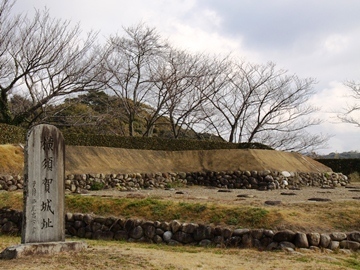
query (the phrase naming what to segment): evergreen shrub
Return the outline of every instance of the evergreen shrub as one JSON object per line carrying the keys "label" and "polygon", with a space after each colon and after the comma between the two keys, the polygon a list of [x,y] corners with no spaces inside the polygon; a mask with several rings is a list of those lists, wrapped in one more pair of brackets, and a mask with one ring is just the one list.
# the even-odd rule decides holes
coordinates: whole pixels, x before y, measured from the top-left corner
{"label": "evergreen shrub", "polygon": [[315,159],[319,162],[329,167],[335,172],[340,172],[346,175],[348,175],[355,172],[360,172],[360,159]]}
{"label": "evergreen shrub", "polygon": [[26,139],[26,130],[20,127],[6,124],[0,123],[0,144],[12,144],[25,143]]}

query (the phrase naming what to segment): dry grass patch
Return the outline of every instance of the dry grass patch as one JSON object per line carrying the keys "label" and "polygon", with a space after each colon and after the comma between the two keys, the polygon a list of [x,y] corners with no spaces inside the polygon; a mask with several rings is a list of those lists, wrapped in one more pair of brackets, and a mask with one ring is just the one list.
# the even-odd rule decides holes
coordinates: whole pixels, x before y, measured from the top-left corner
{"label": "dry grass patch", "polygon": [[[306,253],[265,252],[249,249],[229,249],[207,248],[188,246],[173,247],[165,245],[142,244],[113,241],[103,241],[87,240],[89,247],[87,250],[76,253],[61,253],[50,256],[31,256],[9,261],[1,261],[1,269],[37,269],[41,270],[60,269],[87,269],[91,270],[104,269],[144,269],[148,270],[163,269],[173,270],[178,269],[222,269],[226,270],[241,269],[320,269],[360,269],[359,253],[349,254],[343,254],[337,253],[329,254],[320,252]],[[16,237],[0,236],[0,251],[11,245],[20,244],[20,238]]]}
{"label": "dry grass patch", "polygon": [[22,191],[20,192],[14,192],[0,191],[0,209],[3,208],[8,208],[16,210],[23,210],[23,195]]}
{"label": "dry grass patch", "polygon": [[5,174],[21,174],[23,173],[24,165],[24,156],[23,149],[19,146],[8,144],[4,144],[6,145],[0,145],[0,165],[1,171],[0,173]]}
{"label": "dry grass patch", "polygon": [[[360,218],[358,211],[360,207],[360,201],[350,201],[315,203],[307,203],[289,204],[276,207],[272,206],[228,205],[212,203],[185,202],[173,201],[170,199],[160,199],[155,197],[141,198],[121,198],[101,197],[74,195],[66,195],[65,202],[67,212],[78,213],[87,213],[106,217],[111,216],[127,218],[138,218],[147,220],[169,221],[176,219],[182,222],[192,222],[234,227],[235,228],[265,228],[277,230],[284,229],[291,229],[295,231],[310,232],[327,232],[342,231],[346,232],[350,231],[359,230]],[[0,192],[0,208],[5,207],[19,210],[23,209],[22,192]]]}
{"label": "dry grass patch", "polygon": [[349,176],[352,182],[359,183],[360,183],[360,173],[358,172],[354,172],[349,175]]}

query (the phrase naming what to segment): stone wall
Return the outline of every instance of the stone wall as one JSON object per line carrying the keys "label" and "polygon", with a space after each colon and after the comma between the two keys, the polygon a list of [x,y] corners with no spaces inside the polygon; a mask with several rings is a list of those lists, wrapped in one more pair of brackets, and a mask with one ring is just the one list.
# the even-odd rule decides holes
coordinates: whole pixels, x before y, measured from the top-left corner
{"label": "stone wall", "polygon": [[[220,188],[239,189],[257,189],[261,190],[285,188],[295,188],[307,186],[326,187],[346,186],[350,180],[344,175],[340,173],[297,173],[284,171],[282,172],[273,172],[266,170],[264,171],[234,171],[214,172],[210,171],[206,172],[150,173],[116,174],[85,174],[67,175],[65,181],[65,188],[70,191],[79,193],[83,190],[117,188],[122,191],[127,191],[151,188],[162,188],[171,187],[175,185],[191,185],[212,186]],[[5,190],[12,191],[23,188],[23,177],[19,176],[6,175],[0,177],[0,190]]]}
{"label": "stone wall", "polygon": [[[68,213],[65,215],[66,225],[66,233],[70,236],[74,236],[82,238],[108,240],[123,240],[131,242],[143,242],[159,244],[162,243],[170,245],[193,245],[223,247],[252,248],[256,248],[260,250],[273,250],[284,249],[290,251],[297,249],[308,249],[317,250],[322,249],[335,250],[344,249],[356,251],[360,249],[360,231],[345,233],[340,232],[326,233],[322,233],[314,232],[310,233],[294,232],[290,230],[277,231],[262,229],[233,229],[226,227],[215,226],[193,223],[182,223],[176,220],[170,222],[148,221],[136,219],[128,219],[109,217],[108,218],[86,214],[76,214]],[[8,209],[2,209],[0,212],[0,223],[1,233],[6,234],[20,234],[22,213]]]}
{"label": "stone wall", "polygon": [[345,186],[349,183],[349,179],[344,175],[340,173],[296,173],[284,171],[282,172],[260,171],[242,171],[212,172],[207,172],[153,173],[117,174],[92,174],[68,175],[65,182],[65,187],[73,192],[81,192],[82,189],[89,190],[99,187],[102,188],[117,188],[122,191],[127,191],[151,188],[164,188],[179,185],[191,185],[212,186],[220,188],[239,189],[259,189],[261,190],[285,188],[294,188],[307,186],[328,187]]}

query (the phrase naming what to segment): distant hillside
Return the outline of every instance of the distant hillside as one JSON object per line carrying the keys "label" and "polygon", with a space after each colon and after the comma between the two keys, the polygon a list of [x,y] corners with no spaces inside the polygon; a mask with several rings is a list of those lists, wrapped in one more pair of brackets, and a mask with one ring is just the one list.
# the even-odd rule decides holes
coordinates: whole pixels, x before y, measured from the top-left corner
{"label": "distant hillside", "polygon": [[348,151],[350,152],[346,152],[338,153],[332,152],[326,155],[321,155],[316,158],[319,159],[356,159],[360,158],[360,152],[356,151]]}

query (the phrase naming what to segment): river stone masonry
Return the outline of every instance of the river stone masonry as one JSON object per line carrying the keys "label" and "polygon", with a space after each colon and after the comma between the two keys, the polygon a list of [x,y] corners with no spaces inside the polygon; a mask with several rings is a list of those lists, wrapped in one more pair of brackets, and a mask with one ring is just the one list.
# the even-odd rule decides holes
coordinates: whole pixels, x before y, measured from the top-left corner
{"label": "river stone masonry", "polygon": [[[166,188],[175,185],[192,185],[211,186],[219,188],[238,189],[253,189],[266,190],[296,188],[309,186],[318,187],[330,187],[345,186],[350,183],[350,179],[341,173],[336,173],[332,172],[326,173],[312,173],[290,172],[285,171],[279,172],[266,170],[264,171],[230,171],[214,172],[210,171],[206,172],[187,172],[147,173],[111,174],[71,174],[66,176],[65,181],[65,186],[66,190],[74,193],[79,193],[83,190],[117,188],[122,191],[132,191],[141,189]],[[0,190],[14,191],[23,188],[23,177],[16,175],[5,175],[0,177]]]}
{"label": "river stone masonry", "polygon": [[120,174],[92,174],[70,175],[66,176],[65,185],[66,189],[70,191],[79,193],[83,190],[117,188],[122,191],[131,191],[143,189],[166,188],[176,185],[188,185],[211,186],[219,188],[232,189],[250,189],[267,190],[296,188],[309,186],[318,187],[326,187],[331,188],[341,186],[345,186],[350,183],[350,179],[346,176],[340,173],[297,173],[284,171],[282,172],[272,172],[268,170],[264,171],[245,171],[209,172],[148,173]]}
{"label": "river stone masonry", "polygon": [[[191,245],[240,248],[256,248],[260,250],[285,250],[290,251],[304,249],[330,251],[345,250],[360,251],[360,231],[355,231],[346,233],[340,232],[327,233],[311,232],[306,233],[287,230],[276,231],[264,229],[233,229],[233,228],[194,223],[182,223],[176,219],[169,222],[161,221],[149,221],[131,218],[128,219],[116,217],[104,217],[78,213],[66,213],[65,216],[67,237],[76,237],[89,239],[108,240],[118,240],[132,242],[142,242],[158,244],[177,245]],[[21,221],[22,213],[11,209],[0,209],[0,233],[5,234],[19,234],[21,230]]]}

